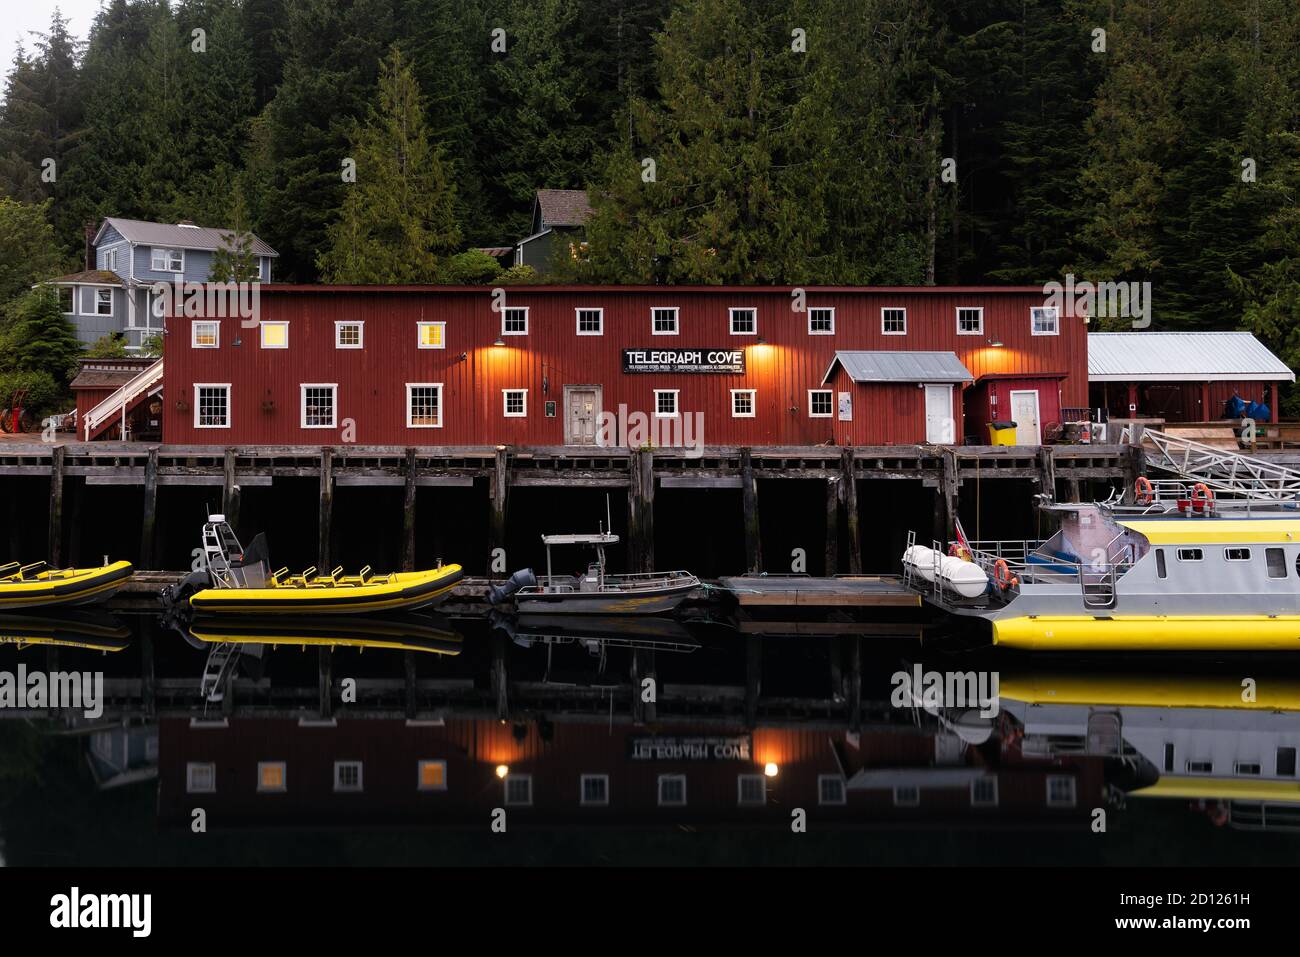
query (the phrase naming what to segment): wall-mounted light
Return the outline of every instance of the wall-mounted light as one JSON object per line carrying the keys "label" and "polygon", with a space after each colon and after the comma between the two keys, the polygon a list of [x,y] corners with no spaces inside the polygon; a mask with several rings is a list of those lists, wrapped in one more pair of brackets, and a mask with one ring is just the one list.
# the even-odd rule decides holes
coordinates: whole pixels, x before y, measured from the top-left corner
{"label": "wall-mounted light", "polygon": [[504,347],[505,345],[503,338],[499,337],[491,344],[495,347]]}
{"label": "wall-mounted light", "polygon": [[495,771],[497,778],[503,779],[508,775],[509,771],[508,765],[501,764],[496,767]]}
{"label": "wall-mounted light", "polygon": [[462,362],[467,360],[467,352],[463,351],[462,352],[457,360]]}
{"label": "wall-mounted light", "polygon": [[1005,344],[999,339],[989,339],[988,342],[989,346],[993,348],[1002,348]]}
{"label": "wall-mounted light", "polygon": [[767,777],[772,778],[776,777],[779,771],[778,765],[774,762],[769,762],[765,764],[764,773]]}

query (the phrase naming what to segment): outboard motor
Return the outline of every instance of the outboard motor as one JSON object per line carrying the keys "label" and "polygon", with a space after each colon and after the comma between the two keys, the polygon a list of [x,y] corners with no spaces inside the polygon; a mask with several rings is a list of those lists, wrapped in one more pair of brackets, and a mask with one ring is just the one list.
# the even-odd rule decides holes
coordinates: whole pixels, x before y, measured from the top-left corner
{"label": "outboard motor", "polygon": [[488,597],[491,604],[496,605],[506,602],[523,587],[534,586],[538,583],[532,568],[525,568],[516,572],[502,584],[489,588]]}
{"label": "outboard motor", "polygon": [[160,594],[160,601],[168,611],[188,609],[188,599],[194,593],[211,587],[211,578],[206,569],[192,572],[176,584],[164,587]]}

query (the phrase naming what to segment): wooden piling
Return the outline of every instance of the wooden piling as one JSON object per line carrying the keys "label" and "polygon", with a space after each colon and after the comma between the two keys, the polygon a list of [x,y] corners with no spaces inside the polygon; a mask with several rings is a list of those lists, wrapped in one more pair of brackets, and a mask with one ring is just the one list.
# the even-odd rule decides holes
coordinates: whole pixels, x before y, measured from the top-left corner
{"label": "wooden piling", "polygon": [[838,573],[838,540],[840,481],[837,476],[826,479],[825,504],[826,514],[824,575],[831,576]]}
{"label": "wooden piling", "polygon": [[[505,550],[507,530],[506,514],[509,485],[509,474],[507,452],[505,448],[498,448],[495,455],[490,494],[492,510],[489,534],[489,563],[492,561],[492,552],[499,548]],[[489,575],[496,574],[489,564]]]}
{"label": "wooden piling", "polygon": [[222,513],[231,527],[237,529],[240,498],[240,490],[237,483],[236,468],[236,454],[234,448],[226,448],[224,452],[223,471],[222,504]]}
{"label": "wooden piling", "polygon": [[497,716],[502,721],[507,720],[509,716],[508,679],[506,660],[506,636],[500,628],[494,628],[490,639],[492,660],[491,687],[495,697]]}
{"label": "wooden piling", "polygon": [[414,571],[416,558],[416,506],[417,478],[416,449],[411,447],[406,449],[405,472],[405,486],[403,528],[403,548],[402,567],[404,571]]}
{"label": "wooden piling", "polygon": [[1123,501],[1127,504],[1132,504],[1135,500],[1135,487],[1137,478],[1146,474],[1145,452],[1140,444],[1134,444],[1127,447],[1124,468],[1124,475],[1126,486],[1123,491]]}
{"label": "wooden piling", "polygon": [[853,732],[859,732],[861,725],[862,658],[861,649],[862,639],[860,635],[853,635],[848,638],[849,646],[849,729]]}
{"label": "wooden piling", "polygon": [[156,678],[154,653],[152,637],[148,631],[144,631],[141,635],[140,643],[142,707],[145,715],[150,718],[155,717],[156,707]]}
{"label": "wooden piling", "polygon": [[856,478],[853,449],[847,446],[841,453],[841,498],[845,512],[848,543],[848,562],[850,574],[862,574],[862,554],[857,499]]}
{"label": "wooden piling", "polygon": [[751,636],[746,639],[746,679],[744,709],[745,726],[751,730],[757,725],[758,702],[761,694],[762,656],[761,638]]}
{"label": "wooden piling", "polygon": [[322,447],[320,463],[319,515],[318,526],[318,554],[317,567],[321,574],[328,574],[331,568],[330,559],[330,551],[333,497],[333,450],[329,447]]}
{"label": "wooden piling", "polygon": [[63,501],[65,446],[56,444],[53,449],[50,473],[49,526],[47,560],[50,565],[57,567],[61,564],[61,549],[63,537]]}
{"label": "wooden piling", "polygon": [[156,517],[157,509],[158,457],[158,447],[151,447],[148,451],[146,460],[140,546],[139,551],[139,567],[152,570],[155,566],[154,554]]}
{"label": "wooden piling", "polygon": [[407,650],[404,654],[405,702],[405,712],[407,720],[414,720],[418,715],[418,700],[417,667],[415,653]]}
{"label": "wooden piling", "polygon": [[319,712],[320,718],[327,719],[333,717],[332,678],[332,648],[323,646],[318,649],[318,680]]}
{"label": "wooden piling", "polygon": [[653,507],[655,482],[654,477],[654,453],[650,450],[638,450],[632,452],[629,458],[628,527],[628,549],[629,567],[634,572],[649,572],[654,570],[654,524]]}
{"label": "wooden piling", "polygon": [[752,462],[752,454],[750,448],[741,448],[740,453],[743,505],[743,517],[747,570],[751,573],[759,573],[762,569],[762,560],[756,482]]}
{"label": "wooden piling", "polygon": [[1056,477],[1053,446],[1044,445],[1039,448],[1037,455],[1039,474],[1040,491],[1050,496],[1052,501],[1056,501]]}

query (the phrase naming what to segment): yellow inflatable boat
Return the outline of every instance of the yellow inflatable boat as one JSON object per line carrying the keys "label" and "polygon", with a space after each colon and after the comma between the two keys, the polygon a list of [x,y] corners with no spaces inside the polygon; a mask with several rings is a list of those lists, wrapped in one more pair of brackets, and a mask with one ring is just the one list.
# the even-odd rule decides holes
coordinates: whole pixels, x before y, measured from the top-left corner
{"label": "yellow inflatable boat", "polygon": [[0,566],[0,610],[77,606],[105,601],[122,588],[131,578],[133,571],[131,563],[122,561],[95,568],[61,569],[52,568],[43,561],[23,566],[16,562]]}
{"label": "yellow inflatable boat", "polygon": [[461,651],[461,638],[455,631],[438,626],[437,620],[411,617],[360,618],[344,621],[332,616],[283,619],[242,618],[238,620],[196,619],[185,628],[188,634],[203,644],[228,643],[238,645],[261,644],[276,646],[319,647],[351,647],[367,649],[408,651],[457,656]]}

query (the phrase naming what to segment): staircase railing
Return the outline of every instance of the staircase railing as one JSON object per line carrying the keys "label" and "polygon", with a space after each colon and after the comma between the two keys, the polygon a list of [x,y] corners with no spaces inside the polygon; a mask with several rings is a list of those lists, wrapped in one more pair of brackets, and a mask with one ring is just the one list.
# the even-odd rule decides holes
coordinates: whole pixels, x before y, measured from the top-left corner
{"label": "staircase railing", "polygon": [[161,358],[120,387],[87,412],[81,424],[85,441],[89,441],[108,422],[114,418],[123,415],[127,408],[137,399],[153,390],[163,380],[163,361]]}

